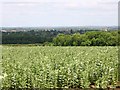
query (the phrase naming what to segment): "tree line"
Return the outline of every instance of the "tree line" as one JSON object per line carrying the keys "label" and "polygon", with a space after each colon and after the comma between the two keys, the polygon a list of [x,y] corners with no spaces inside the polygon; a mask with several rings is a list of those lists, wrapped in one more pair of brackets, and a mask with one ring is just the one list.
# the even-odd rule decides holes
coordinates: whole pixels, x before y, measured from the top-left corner
{"label": "tree line", "polygon": [[63,46],[115,46],[119,45],[119,37],[120,31],[106,31],[108,32],[104,31],[88,31],[83,33],[77,32],[75,32],[71,30],[70,32],[66,31],[35,31],[19,32],[6,32],[2,33],[2,44],[35,44],[46,45]]}
{"label": "tree line", "polygon": [[[72,30],[60,30],[62,31],[56,30],[39,30],[37,31],[33,30],[27,31],[23,32],[25,31],[9,32],[11,31],[6,32],[2,32],[2,43],[5,44],[34,44],[38,43],[41,44],[45,43],[45,44],[49,42],[52,42],[53,38],[57,36],[59,34],[67,34],[71,35],[69,34],[80,33],[82,34],[88,31],[86,30],[74,30],[70,29]],[[88,30],[91,31],[93,30]]]}
{"label": "tree line", "polygon": [[77,33],[70,35],[60,34],[56,37],[53,39],[53,42],[55,46],[117,46],[119,43],[118,37],[118,33],[114,31],[115,32],[104,32],[102,31],[98,32],[92,31],[94,32],[88,32],[84,34]]}

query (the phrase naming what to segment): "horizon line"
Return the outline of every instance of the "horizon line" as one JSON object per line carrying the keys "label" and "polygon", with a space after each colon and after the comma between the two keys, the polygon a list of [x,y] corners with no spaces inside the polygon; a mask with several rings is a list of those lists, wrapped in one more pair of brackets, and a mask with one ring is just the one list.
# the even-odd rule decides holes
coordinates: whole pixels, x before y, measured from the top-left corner
{"label": "horizon line", "polygon": [[77,26],[73,25],[75,26],[69,25],[71,26],[0,26],[1,27],[120,27],[117,25],[85,25],[81,26],[75,25]]}

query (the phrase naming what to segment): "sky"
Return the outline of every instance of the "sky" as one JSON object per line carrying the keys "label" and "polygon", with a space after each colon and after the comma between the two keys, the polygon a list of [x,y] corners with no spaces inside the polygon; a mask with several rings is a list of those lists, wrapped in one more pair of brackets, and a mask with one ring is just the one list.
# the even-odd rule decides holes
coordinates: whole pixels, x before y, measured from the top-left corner
{"label": "sky", "polygon": [[50,26],[117,26],[118,24],[118,1],[120,0],[0,0],[0,6],[1,10],[0,11],[0,24],[1,26],[16,27],[31,27]]}

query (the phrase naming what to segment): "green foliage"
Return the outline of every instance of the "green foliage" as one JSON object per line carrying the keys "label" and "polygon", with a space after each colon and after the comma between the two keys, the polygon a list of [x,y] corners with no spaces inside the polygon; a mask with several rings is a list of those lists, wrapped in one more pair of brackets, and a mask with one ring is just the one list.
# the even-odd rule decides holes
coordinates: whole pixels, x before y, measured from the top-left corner
{"label": "green foliage", "polygon": [[[118,48],[116,47],[65,47],[56,47],[50,46],[52,47],[44,46],[45,47],[39,46],[33,46],[29,47],[23,46],[3,46],[2,63],[3,72],[2,73],[2,82],[2,87],[26,88],[81,88],[79,87],[85,88],[89,88],[90,83],[95,83],[97,88],[101,87],[106,89],[107,85],[112,84],[113,87],[116,81],[117,83],[118,77],[117,79],[118,71],[118,67],[117,69],[118,61]],[[62,37],[64,35],[61,35],[61,39]]]}
{"label": "green foliage", "polygon": [[53,46],[53,43],[49,42],[46,42],[41,45],[43,46]]}
{"label": "green foliage", "polygon": [[93,31],[89,32],[84,33],[86,34],[81,34],[77,33],[72,35],[67,35],[61,34],[54,38],[53,41],[54,45],[57,46],[117,46],[119,42],[118,39],[118,33],[119,32],[115,31],[108,32],[100,31],[95,32],[97,31]]}
{"label": "green foliage", "polygon": [[8,32],[2,33],[2,43],[5,44],[36,44],[37,43],[42,44],[46,42],[52,42],[53,36],[54,38],[57,34],[55,30],[54,32],[52,31],[46,31],[42,30],[44,31],[33,31],[21,32],[23,31],[19,32]]}
{"label": "green foliage", "polygon": [[50,45],[51,47],[51,44],[46,44],[49,43],[53,43],[53,45],[58,46],[115,46],[119,45],[120,41],[119,43],[120,40],[118,40],[120,36],[120,35],[118,35],[120,31],[119,30],[117,31],[98,31],[100,30],[94,31],[95,30],[91,31],[91,30],[79,32],[81,31],[77,30],[79,31],[75,30],[77,31],[70,30],[66,31],[55,31],[57,30],[48,31],[42,30],[44,31],[36,31],[32,30],[34,31],[20,32],[3,32],[2,35],[2,43],[5,44],[43,44],[43,46],[48,45],[46,46]]}

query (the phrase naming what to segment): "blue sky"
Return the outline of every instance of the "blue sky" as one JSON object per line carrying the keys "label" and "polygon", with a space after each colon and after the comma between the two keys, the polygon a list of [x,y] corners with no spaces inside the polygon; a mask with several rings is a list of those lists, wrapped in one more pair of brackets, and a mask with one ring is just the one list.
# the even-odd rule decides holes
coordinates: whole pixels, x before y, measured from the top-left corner
{"label": "blue sky", "polygon": [[20,26],[18,27],[27,26],[35,27],[38,26],[109,26],[118,25],[118,1],[120,0],[2,0],[1,6],[2,8],[0,12],[2,23],[1,25],[4,26]]}

